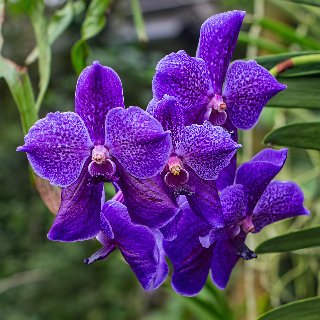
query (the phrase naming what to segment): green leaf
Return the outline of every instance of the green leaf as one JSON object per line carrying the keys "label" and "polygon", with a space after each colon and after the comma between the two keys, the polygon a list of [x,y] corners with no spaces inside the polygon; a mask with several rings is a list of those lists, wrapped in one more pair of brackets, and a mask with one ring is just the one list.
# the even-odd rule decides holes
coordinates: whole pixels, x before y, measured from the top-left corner
{"label": "green leaf", "polygon": [[[74,2],[68,1],[65,6],[61,9],[56,11],[51,18],[49,22],[47,31],[49,40],[49,44],[52,45],[56,40],[68,27],[71,23],[74,17],[79,14],[84,10],[84,3],[81,1]],[[25,63],[28,65],[32,63],[37,59],[39,54],[38,47],[35,47],[31,52],[26,59]]]}
{"label": "green leaf", "polygon": [[296,3],[308,5],[320,7],[320,0],[285,0],[287,1],[294,2]]}
{"label": "green leaf", "polygon": [[272,107],[293,108],[320,109],[320,87],[316,84],[320,83],[320,77],[307,77],[289,78],[285,78],[279,77],[278,81],[287,85],[287,89],[282,91],[273,98],[268,102],[267,106]]}
{"label": "green leaf", "polygon": [[42,103],[45,94],[49,83],[51,70],[51,49],[48,36],[47,29],[47,22],[45,18],[44,11],[44,2],[40,0],[35,0],[32,8],[29,13],[32,24],[35,34],[37,45],[39,52],[39,57],[38,66],[40,78],[39,85],[39,93],[36,102],[36,107],[35,105],[36,112],[38,112]]}
{"label": "green leaf", "polygon": [[71,57],[73,66],[77,73],[79,74],[87,64],[86,60],[88,56],[89,52],[89,48],[85,41],[91,38],[98,34],[104,27],[106,22],[106,13],[112,4],[112,0],[91,0],[91,1],[86,13],[85,19],[82,25],[81,32],[81,39],[76,42],[73,47],[71,53]]}
{"label": "green leaf", "polygon": [[12,62],[0,56],[0,78],[3,77],[7,84],[18,108],[20,115],[24,134],[27,134],[28,130],[34,123],[37,119],[37,113],[35,110],[35,101],[32,87],[30,79],[27,72],[27,68],[17,66]]}
{"label": "green leaf", "polygon": [[297,34],[294,28],[287,25],[283,23],[273,20],[265,18],[257,20],[254,22],[256,23],[265,29],[273,31],[275,34],[279,36],[289,44],[296,43],[300,45],[303,49],[320,49],[320,46],[319,41],[310,37],[305,35],[301,35]]}
{"label": "green leaf", "polygon": [[138,0],[131,0],[131,4],[134,21],[138,37],[141,42],[145,42],[148,41],[147,33],[146,32],[143,17],[141,10],[140,1]]}
{"label": "green leaf", "polygon": [[307,123],[293,123],[277,129],[269,133],[264,139],[265,144],[286,146],[293,147],[308,149],[320,150],[320,122],[309,122]]}
{"label": "green leaf", "polygon": [[320,225],[315,227],[309,228],[281,235],[265,241],[258,246],[255,251],[257,253],[266,253],[281,252],[292,251],[311,247],[320,246]]}
{"label": "green leaf", "polygon": [[76,71],[79,75],[83,69],[87,66],[86,60],[89,54],[89,47],[85,40],[79,39],[73,46],[71,52],[71,58],[73,67]]}
{"label": "green leaf", "polygon": [[320,313],[320,297],[315,297],[317,298],[313,298],[301,300],[284,305],[274,309],[260,316],[257,320],[302,320],[300,319],[307,320],[318,320]]}
{"label": "green leaf", "polygon": [[250,36],[247,32],[241,32],[239,33],[238,42],[248,44],[254,45],[261,49],[264,49],[271,53],[281,53],[287,51],[286,47],[283,46],[269,39],[267,39],[260,37],[254,37]]}
{"label": "green leaf", "polygon": [[[307,56],[312,55],[319,54],[320,52],[315,50],[311,51],[306,51],[287,53],[272,55],[262,56],[254,58],[258,63],[267,69],[271,69],[280,63],[294,57],[303,56]],[[295,66],[286,70],[285,72],[281,73],[281,77],[298,77],[307,75],[311,75],[320,74],[320,63],[312,63],[308,64]]]}

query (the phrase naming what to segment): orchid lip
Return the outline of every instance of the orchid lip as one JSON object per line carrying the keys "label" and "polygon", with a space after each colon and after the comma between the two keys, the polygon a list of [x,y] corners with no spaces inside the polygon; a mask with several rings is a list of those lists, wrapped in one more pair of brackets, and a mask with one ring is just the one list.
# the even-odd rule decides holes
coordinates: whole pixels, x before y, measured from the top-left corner
{"label": "orchid lip", "polygon": [[104,163],[110,158],[110,154],[109,152],[104,146],[100,145],[96,145],[92,151],[92,161],[93,161],[98,164],[100,164]]}
{"label": "orchid lip", "polygon": [[252,216],[250,215],[246,216],[239,224],[239,225],[244,232],[247,233],[251,233],[255,231],[255,227],[252,221]]}

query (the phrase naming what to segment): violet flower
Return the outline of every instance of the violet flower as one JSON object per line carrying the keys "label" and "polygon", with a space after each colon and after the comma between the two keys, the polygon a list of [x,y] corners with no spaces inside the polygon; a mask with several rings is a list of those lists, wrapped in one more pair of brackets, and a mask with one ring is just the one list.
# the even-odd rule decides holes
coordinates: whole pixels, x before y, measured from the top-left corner
{"label": "violet flower", "polygon": [[146,291],[153,290],[159,287],[165,279],[168,273],[168,267],[165,260],[165,256],[161,246],[161,238],[157,238],[146,226],[138,225],[132,223],[127,209],[124,205],[117,201],[112,200],[107,202],[103,207],[100,216],[100,225],[101,231],[96,238],[104,246],[89,258],[84,261],[87,265],[99,260],[106,259],[117,247],[126,261],[132,269],[143,287]]}
{"label": "violet flower", "polygon": [[117,181],[119,177],[119,172],[123,171],[138,178],[149,178],[159,173],[166,164],[171,148],[171,139],[169,133],[163,131],[161,124],[146,112],[137,107],[124,108],[124,104],[121,81],[116,73],[110,68],[102,66],[98,62],[94,62],[92,66],[86,67],[79,77],[75,95],[75,113],[71,112],[61,113],[50,113],[43,119],[37,121],[25,137],[25,144],[16,150],[26,152],[30,163],[35,172],[41,177],[47,179],[53,184],[63,187],[61,208],[47,237],[52,240],[65,241],[85,240],[95,237],[99,231],[99,219],[101,204],[104,200],[103,181]]}
{"label": "violet flower", "polygon": [[255,253],[250,250],[245,244],[245,240],[248,233],[256,233],[266,226],[274,222],[299,215],[308,215],[309,211],[303,207],[304,196],[300,188],[293,182],[271,181],[283,167],[287,154],[287,149],[279,150],[265,149],[259,153],[248,162],[241,165],[238,169],[234,184],[224,189],[220,195],[223,214],[224,226],[211,227],[195,215],[186,203],[183,208],[183,214],[178,226],[178,235],[176,239],[170,242],[164,240],[164,250],[175,267],[172,279],[172,285],[177,292],[184,295],[196,295],[204,285],[210,269],[212,278],[216,285],[221,288],[225,288],[236,262],[241,258],[248,260],[256,257]]}
{"label": "violet flower", "polygon": [[165,95],[156,105],[154,110],[150,110],[155,118],[161,123],[164,129],[171,132],[172,143],[173,147],[165,169],[161,174],[165,182],[171,193],[175,196],[182,194],[186,196],[192,209],[198,214],[212,225],[216,225],[219,221],[221,211],[218,193],[214,180],[216,179],[220,171],[227,165],[237,149],[242,146],[233,141],[229,133],[221,127],[217,126],[213,126],[210,122],[206,121],[201,125],[194,124],[190,126],[184,126],[184,121],[183,110],[180,104],[172,97]]}
{"label": "violet flower", "polygon": [[230,11],[214,15],[204,22],[200,31],[200,37],[196,57],[191,57],[183,51],[169,54],[158,63],[153,81],[153,90],[154,98],[149,105],[149,109],[153,108],[156,102],[160,100],[166,94],[175,97],[184,109],[186,126],[196,122],[200,124],[207,119],[215,125],[224,125],[228,114],[235,128],[244,129],[251,129],[257,121],[264,105],[275,95],[287,87],[278,82],[269,72],[254,61],[235,61],[228,67],[234,50],[245,13],[244,11]]}

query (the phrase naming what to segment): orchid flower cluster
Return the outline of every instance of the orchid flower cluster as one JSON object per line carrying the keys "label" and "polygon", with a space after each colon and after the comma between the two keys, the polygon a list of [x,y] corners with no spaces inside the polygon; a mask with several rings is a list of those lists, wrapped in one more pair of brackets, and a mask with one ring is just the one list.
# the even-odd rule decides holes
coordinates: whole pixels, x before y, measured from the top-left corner
{"label": "orchid flower cluster", "polygon": [[[172,286],[177,293],[189,296],[197,295],[204,285],[210,270],[213,282],[220,288],[225,288],[233,268],[240,258],[247,260],[257,257],[245,244],[248,233],[256,233],[266,226],[279,220],[309,213],[303,206],[304,197],[299,187],[292,182],[272,181],[286,162],[287,150],[265,149],[236,169],[236,152],[239,147],[237,129],[247,130],[255,125],[264,106],[268,100],[286,87],[278,82],[269,72],[254,61],[235,61],[229,65],[245,13],[241,11],[232,11],[211,16],[202,26],[196,58],[183,51],[169,54],[158,63],[152,84],[153,98],[145,111],[135,106],[125,108],[121,81],[115,71],[96,62],[84,69],[78,79],[75,95],[75,112],[51,113],[36,122],[25,137],[24,144],[16,150],[25,152],[35,173],[54,185],[62,187],[61,206],[48,235],[49,240],[70,242],[97,239],[101,244],[101,249],[84,261],[88,264],[107,258],[110,253],[118,248],[145,290],[154,290],[162,284],[168,275],[167,257],[173,265]],[[111,200],[105,201],[104,186],[106,182],[113,184],[116,194]]]}

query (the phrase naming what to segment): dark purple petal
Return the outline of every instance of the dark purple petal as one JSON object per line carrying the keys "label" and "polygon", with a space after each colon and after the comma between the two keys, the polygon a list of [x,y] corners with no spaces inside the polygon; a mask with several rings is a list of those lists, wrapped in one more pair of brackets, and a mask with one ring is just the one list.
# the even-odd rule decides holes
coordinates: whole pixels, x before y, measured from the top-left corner
{"label": "dark purple petal", "polygon": [[224,168],[221,170],[219,174],[217,179],[214,181],[216,181],[216,185],[219,191],[221,191],[228,186],[233,184],[235,177],[236,170],[237,164],[237,154],[235,153],[231,159],[229,164]]}
{"label": "dark purple petal", "polygon": [[174,240],[177,236],[177,227],[182,215],[182,211],[180,210],[173,219],[166,224],[166,225],[159,229],[165,240],[170,241]]}
{"label": "dark purple petal", "polygon": [[93,161],[89,164],[88,169],[89,172],[92,177],[96,177],[101,176],[107,179],[109,179],[115,174],[116,170],[116,166],[114,162],[112,160],[108,159],[107,158],[106,162],[99,164]]}
{"label": "dark purple petal", "polygon": [[224,111],[220,112],[216,110],[213,109],[208,120],[209,120],[210,124],[211,123],[215,126],[220,126],[224,124],[227,118],[227,113]]}
{"label": "dark purple petal", "polygon": [[146,111],[152,115],[152,116],[154,115],[154,111],[156,107],[158,102],[160,101],[154,98],[149,102],[149,103],[147,107]]}
{"label": "dark purple petal", "polygon": [[212,180],[216,179],[220,171],[229,164],[230,160],[235,153],[237,148],[242,147],[231,139],[230,135],[227,131],[220,127],[214,126],[206,120],[203,125],[192,125],[185,128],[185,133],[184,137],[176,151],[177,155],[183,158],[183,162],[191,167],[200,178],[208,180]]}
{"label": "dark purple petal", "polygon": [[246,217],[247,200],[244,192],[244,188],[241,184],[236,184],[227,187],[221,192],[220,196],[223,213],[223,217],[226,225],[230,226],[234,224],[237,224]]}
{"label": "dark purple petal", "polygon": [[104,200],[103,183],[88,186],[88,183],[91,177],[87,169],[88,161],[87,161],[78,180],[68,187],[62,190],[62,201],[58,213],[48,234],[48,239],[56,241],[63,241],[68,242],[86,240],[93,238],[97,235],[100,229],[100,217],[101,205]]}
{"label": "dark purple petal", "polygon": [[90,257],[85,259],[84,262],[86,264],[91,264],[99,260],[103,260],[107,258],[111,252],[112,253],[116,248],[116,246],[110,242],[106,243],[108,242],[104,241],[104,246],[95,253]]}
{"label": "dark purple petal", "polygon": [[244,130],[252,128],[256,123],[265,104],[275,95],[286,88],[286,86],[278,82],[266,69],[259,65],[254,61],[239,61],[232,62],[227,72],[223,95],[227,106],[228,114],[230,115],[232,123],[238,128]]}
{"label": "dark purple petal", "polygon": [[132,220],[135,223],[142,224],[152,228],[160,228],[165,225],[174,218],[175,215],[179,212],[179,208],[174,199],[172,199],[166,191],[164,183],[160,176],[148,179],[138,179],[125,172],[125,170],[119,166],[116,167],[121,170],[119,174],[120,176],[118,183],[123,193],[126,205]]}
{"label": "dark purple petal", "polygon": [[175,175],[175,174],[171,172],[167,172],[165,176],[164,175],[164,180],[169,187],[179,187],[184,185],[189,179],[189,173],[185,169],[181,169],[178,175]]}
{"label": "dark purple petal", "polygon": [[245,11],[230,11],[214,15],[206,20],[203,24],[200,31],[200,37],[197,52],[197,56],[205,60],[209,69],[212,81],[213,91],[216,94],[221,94],[224,78],[234,50],[245,14]]}
{"label": "dark purple petal", "polygon": [[242,164],[238,169],[236,175],[235,183],[244,185],[244,191],[248,202],[247,213],[251,214],[257,202],[267,186],[271,181],[278,173],[282,168],[286,160],[287,154],[287,149],[278,150],[268,149],[264,149],[251,159],[251,161]]}
{"label": "dark purple petal", "polygon": [[209,232],[210,226],[205,223],[195,215],[189,207],[187,203],[182,205],[183,215],[178,225],[177,238],[172,241],[164,241],[164,250],[173,264],[174,270],[172,277],[172,286],[177,293],[187,296],[194,296],[200,291],[206,282],[210,267],[212,252],[212,248],[207,249],[202,247],[199,241],[199,236],[203,236]]}
{"label": "dark purple petal", "polygon": [[34,171],[41,177],[49,180],[52,184],[64,187],[73,183],[79,176],[86,160],[91,154],[90,148],[93,146],[84,123],[78,115],[72,112],[61,113],[56,111],[55,113],[50,113],[44,118],[37,121],[30,129],[24,139],[25,143],[24,146],[18,147],[17,151],[27,152],[28,159]]}
{"label": "dark purple petal", "polygon": [[191,194],[186,196],[192,211],[202,219],[212,226],[222,227],[224,224],[221,206],[217,188],[215,182],[211,180],[202,180],[194,173],[192,169],[189,169],[190,174],[190,178],[188,184],[191,188],[193,192]]}
{"label": "dark purple petal", "polygon": [[173,151],[175,150],[178,144],[181,140],[183,136],[184,128],[184,119],[182,106],[178,103],[176,99],[167,95],[166,95],[157,103],[152,115],[160,122],[162,126],[165,131],[169,130],[171,133],[173,147]]}
{"label": "dark purple petal", "polygon": [[98,62],[95,62],[83,70],[78,79],[75,96],[75,112],[78,113],[83,120],[88,129],[92,141],[102,145],[104,144],[105,134],[105,118],[109,110],[116,107],[124,107],[124,101],[121,81],[116,72],[112,69],[108,67],[100,65]]}
{"label": "dark purple petal", "polygon": [[234,245],[233,241],[227,237],[218,241],[214,247],[212,260],[211,265],[211,276],[213,281],[219,288],[224,289],[228,282],[232,271],[238,261],[240,257],[238,252]]}
{"label": "dark purple petal", "polygon": [[114,235],[114,241],[119,248],[124,258],[133,270],[141,284],[145,290],[153,290],[160,286],[165,279],[168,273],[168,269],[162,248],[158,246],[158,241],[152,232],[147,227],[139,225],[133,224],[130,219],[126,206],[116,201],[108,201],[103,207],[101,214],[101,221],[108,220],[112,228]]}
{"label": "dark purple petal", "polygon": [[303,207],[304,196],[299,186],[292,182],[287,182],[273,181],[268,185],[257,204],[254,210],[252,219],[255,228],[255,232],[259,232],[265,226],[275,222],[281,220],[299,215],[309,215],[310,212]]}
{"label": "dark purple petal", "polygon": [[209,101],[208,92],[210,89],[210,79],[208,70],[205,62],[201,59],[191,57],[182,50],[176,53],[172,53],[163,58],[158,64],[156,68],[156,72],[152,82],[153,88],[154,98],[160,100],[166,94],[175,97],[184,109],[185,123],[187,125],[194,123],[203,109]]}
{"label": "dark purple petal", "polygon": [[138,178],[149,178],[159,173],[164,167],[168,159],[172,149],[171,137],[169,132],[164,132],[160,123],[145,111],[137,107],[131,107],[127,109],[117,108],[110,111],[107,116],[106,121],[106,144],[109,149],[111,155],[115,157],[128,172]]}

